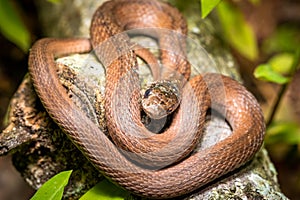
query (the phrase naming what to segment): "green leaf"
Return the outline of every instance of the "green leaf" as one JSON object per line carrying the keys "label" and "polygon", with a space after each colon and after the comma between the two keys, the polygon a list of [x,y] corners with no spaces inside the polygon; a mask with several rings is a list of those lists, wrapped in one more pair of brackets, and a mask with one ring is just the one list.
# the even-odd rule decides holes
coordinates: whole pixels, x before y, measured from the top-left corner
{"label": "green leaf", "polygon": [[50,179],[45,183],[40,188],[31,199],[32,200],[45,200],[43,199],[52,200],[61,200],[63,195],[64,188],[67,184],[70,176],[72,172],[72,170],[68,171],[61,172]]}
{"label": "green leaf", "polygon": [[79,199],[82,200],[99,200],[97,199],[106,200],[122,200],[129,196],[129,192],[126,191],[121,188],[118,187],[106,179],[100,182],[92,188]]}
{"label": "green leaf", "polygon": [[242,13],[238,8],[231,4],[225,1],[223,1],[217,6],[217,10],[219,17],[220,22],[222,26],[224,33],[224,37],[226,41],[242,55],[248,59],[253,60],[257,59],[258,55],[258,48],[255,35],[250,25],[246,22]]}
{"label": "green leaf", "polygon": [[294,66],[295,64],[297,67],[298,63],[294,64],[295,63],[295,59],[300,59],[298,58],[297,57],[297,53],[294,54],[290,53],[282,53],[274,56],[267,62],[269,63],[259,65],[255,70],[254,72],[254,76],[259,79],[261,80],[282,84],[288,83],[291,79],[282,75],[287,75],[292,76],[292,73],[295,71]]}
{"label": "green leaf", "polygon": [[299,144],[300,142],[300,128],[299,124],[292,122],[277,122],[272,124],[271,125],[267,130],[267,135],[265,140],[266,144],[282,143],[293,144]]}
{"label": "green leaf", "polygon": [[281,74],[273,70],[270,64],[261,64],[255,69],[254,74],[255,77],[261,80],[272,82],[280,84],[284,84],[290,81],[290,79],[281,75]]}
{"label": "green leaf", "polygon": [[218,5],[221,0],[201,0],[201,8],[202,18],[204,18]]}
{"label": "green leaf", "polygon": [[3,35],[9,40],[16,45],[25,52],[27,52],[30,46],[30,35],[28,31],[24,25],[12,3],[12,1],[6,0],[0,0],[0,30]]}
{"label": "green leaf", "polygon": [[274,71],[275,71],[281,74],[289,74],[291,73],[294,60],[294,55],[290,53],[282,53],[277,55],[276,55],[272,57],[269,61],[269,63]]}

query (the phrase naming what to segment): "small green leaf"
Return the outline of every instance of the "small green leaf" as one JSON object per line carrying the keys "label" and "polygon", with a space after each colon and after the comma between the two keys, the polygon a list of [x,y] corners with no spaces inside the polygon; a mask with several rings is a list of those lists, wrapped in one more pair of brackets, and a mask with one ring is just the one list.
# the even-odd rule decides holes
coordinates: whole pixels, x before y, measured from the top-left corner
{"label": "small green leaf", "polygon": [[45,183],[40,188],[31,199],[32,200],[41,200],[45,199],[50,200],[61,200],[63,195],[64,188],[67,184],[70,176],[72,172],[72,170],[68,171],[61,172],[50,179]]}
{"label": "small green leaf", "polygon": [[282,143],[293,144],[299,144],[300,142],[300,128],[299,124],[292,122],[277,122],[270,125],[267,131],[267,135],[265,140],[266,142],[266,144]]}
{"label": "small green leaf", "polygon": [[217,7],[219,17],[224,33],[224,39],[243,56],[250,60],[255,60],[258,56],[258,48],[255,35],[250,25],[246,22],[242,13],[238,8],[231,4],[223,0]]}
{"label": "small green leaf", "polygon": [[122,200],[128,196],[129,194],[130,193],[126,191],[121,188],[118,187],[106,179],[97,184],[81,197],[80,200],[99,200],[97,199],[106,200]]}
{"label": "small green leaf", "polygon": [[272,82],[280,84],[284,84],[290,81],[290,79],[286,77],[285,77],[273,70],[270,64],[261,64],[255,69],[254,74],[255,77],[261,80]]}
{"label": "small green leaf", "polygon": [[294,61],[294,55],[290,53],[283,53],[276,55],[272,57],[269,61],[269,63],[274,71],[275,71],[281,74],[290,74],[292,70],[292,66]]}
{"label": "small green leaf", "polygon": [[202,18],[204,18],[218,5],[221,0],[201,0],[201,8]]}
{"label": "small green leaf", "polygon": [[12,3],[12,1],[4,0],[0,0],[0,30],[3,35],[9,40],[16,45],[25,52],[27,52],[30,46],[30,35],[28,31],[24,25]]}

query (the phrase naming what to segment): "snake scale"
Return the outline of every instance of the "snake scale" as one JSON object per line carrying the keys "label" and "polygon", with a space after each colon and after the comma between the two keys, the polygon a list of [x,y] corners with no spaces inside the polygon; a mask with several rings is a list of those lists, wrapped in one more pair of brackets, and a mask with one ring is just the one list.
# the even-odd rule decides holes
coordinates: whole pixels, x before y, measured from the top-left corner
{"label": "snake scale", "polygon": [[[37,93],[48,113],[97,169],[107,177],[122,187],[138,195],[153,198],[172,198],[192,192],[219,177],[239,167],[249,161],[260,148],[264,139],[265,125],[261,109],[255,98],[241,85],[228,77],[217,74],[206,74],[195,76],[188,81],[190,74],[190,67],[185,55],[185,45],[183,39],[175,36],[170,39],[163,34],[153,31],[149,31],[148,36],[156,38],[161,49],[161,60],[166,70],[162,70],[160,79],[170,80],[178,77],[181,100],[179,107],[173,115],[172,121],[168,128],[161,134],[152,133],[144,127],[141,121],[140,91],[136,53],[127,34],[123,34],[125,30],[148,28],[168,29],[183,36],[187,34],[186,22],[178,10],[166,3],[150,0],[113,0],[105,3],[97,9],[92,20],[91,29],[91,39],[79,38],[61,39],[47,38],[37,41],[32,47],[29,57],[29,72]],[[55,67],[55,58],[74,53],[85,53],[94,49],[99,60],[106,68],[105,111],[110,138],[103,134],[97,126],[76,107],[68,97],[65,90],[58,80]],[[203,126],[207,112],[212,107],[224,115],[232,130],[232,134],[216,144],[200,152],[193,153],[193,149],[197,145],[203,131]],[[172,47],[176,52],[168,51]]]}

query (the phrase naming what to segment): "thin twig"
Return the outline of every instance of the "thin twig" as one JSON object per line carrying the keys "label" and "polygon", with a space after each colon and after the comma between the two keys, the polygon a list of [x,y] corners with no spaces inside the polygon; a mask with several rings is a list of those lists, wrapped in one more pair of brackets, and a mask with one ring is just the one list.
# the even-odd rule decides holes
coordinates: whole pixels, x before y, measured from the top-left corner
{"label": "thin twig", "polygon": [[274,118],[279,106],[282,99],[283,99],[283,95],[284,95],[288,85],[290,84],[287,83],[285,84],[283,84],[280,89],[278,96],[273,106],[272,111],[266,124],[267,127],[269,127],[271,123],[272,123]]}

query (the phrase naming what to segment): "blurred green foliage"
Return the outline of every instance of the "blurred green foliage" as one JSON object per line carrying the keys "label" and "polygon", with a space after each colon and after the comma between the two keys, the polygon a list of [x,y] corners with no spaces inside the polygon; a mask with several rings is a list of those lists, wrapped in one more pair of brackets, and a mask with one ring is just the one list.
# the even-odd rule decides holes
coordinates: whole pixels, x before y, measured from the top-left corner
{"label": "blurred green foliage", "polygon": [[[259,51],[256,38],[254,32],[251,27],[244,18],[243,13],[233,4],[227,1],[215,0],[201,0],[201,8],[202,18],[204,18],[216,7],[217,14],[224,33],[223,39],[242,55],[246,58],[250,60],[254,60],[258,58]],[[250,0],[254,4],[258,4],[260,0]]]}
{"label": "blurred green foliage", "polygon": [[17,9],[15,5],[14,6],[14,1],[4,0],[0,0],[0,30],[2,35],[6,37],[6,38],[17,46],[26,53],[28,51],[31,43],[30,38],[30,34],[28,30],[21,19]]}
{"label": "blurred green foliage", "polygon": [[275,31],[271,37],[267,38],[263,45],[263,49],[266,54],[274,55],[265,63],[261,63],[254,71],[254,76],[259,79],[265,81],[278,84],[281,86],[276,102],[275,102],[269,119],[267,123],[268,124],[267,131],[266,144],[282,143],[292,145],[296,144],[300,144],[300,124],[292,121],[275,121],[274,118],[278,109],[280,103],[288,87],[287,87],[292,79],[295,73],[299,69],[300,57],[300,27],[296,28],[291,25],[285,25],[280,27]]}
{"label": "blurred green foliage", "polygon": [[60,3],[62,1],[60,0],[47,0],[48,2],[55,3]]}
{"label": "blurred green foliage", "polygon": [[273,122],[268,128],[268,133],[265,140],[266,144],[269,145],[279,143],[283,143],[292,145],[297,144],[299,144],[300,140],[300,127],[298,123],[294,122],[286,121],[288,122]]}
{"label": "blurred green foliage", "polygon": [[292,53],[298,50],[300,46],[300,31],[299,26],[297,26],[293,24],[283,24],[278,27],[273,34],[264,41],[262,47],[263,53],[267,54],[271,54],[281,52],[287,52]]}
{"label": "blurred green foliage", "polygon": [[258,50],[257,41],[253,30],[250,26],[246,21],[242,13],[235,5],[230,3],[226,1],[222,1],[217,7],[217,11],[221,25],[223,29],[224,39],[235,49],[242,55],[246,58],[250,60],[254,60],[258,58]]}

